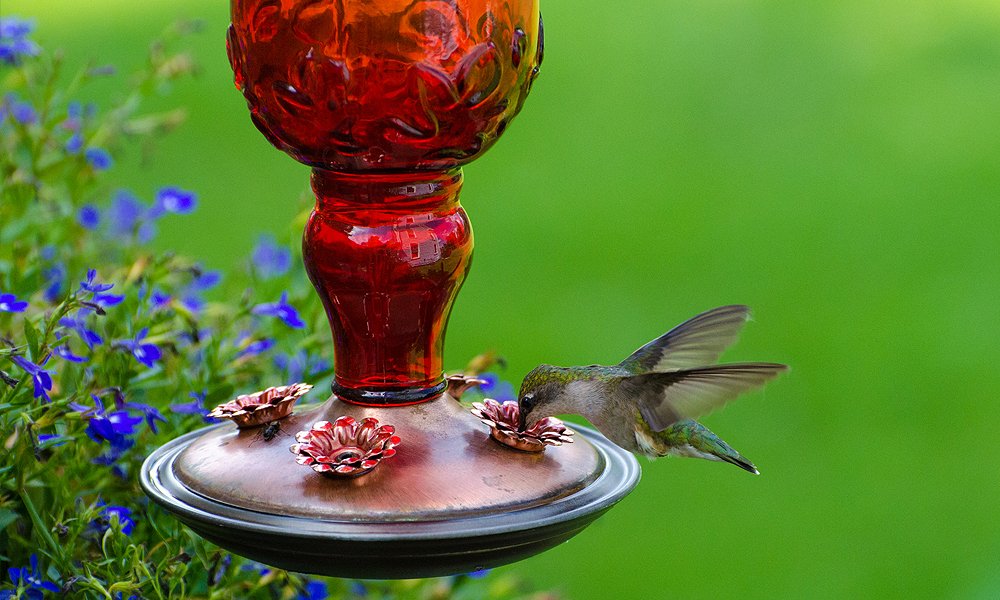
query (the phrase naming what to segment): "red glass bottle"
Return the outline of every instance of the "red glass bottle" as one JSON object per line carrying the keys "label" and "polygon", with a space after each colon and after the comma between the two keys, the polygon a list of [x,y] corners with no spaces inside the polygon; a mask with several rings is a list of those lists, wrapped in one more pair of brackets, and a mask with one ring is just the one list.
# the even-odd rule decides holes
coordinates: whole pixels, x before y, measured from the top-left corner
{"label": "red glass bottle", "polygon": [[470,264],[473,243],[470,223],[458,200],[462,179],[460,167],[483,153],[497,140],[520,109],[536,76],[542,59],[543,33],[536,0],[232,0],[232,22],[226,42],[237,85],[248,101],[253,122],[275,146],[313,168],[313,187],[318,200],[303,237],[306,268],[327,310],[335,345],[335,392],[345,400],[359,403],[406,404],[433,397],[443,389],[442,354],[447,317]]}

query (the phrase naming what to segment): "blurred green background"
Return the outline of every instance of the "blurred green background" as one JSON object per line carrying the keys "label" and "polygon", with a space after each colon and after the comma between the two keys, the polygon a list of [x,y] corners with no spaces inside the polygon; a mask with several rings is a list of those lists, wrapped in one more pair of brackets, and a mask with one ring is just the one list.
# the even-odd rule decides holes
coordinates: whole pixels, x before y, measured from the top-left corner
{"label": "blurred green background", "polygon": [[[548,553],[507,568],[571,598],[829,597],[990,598],[1000,597],[1000,374],[1000,202],[1000,4],[993,0],[654,1],[543,0],[547,39],[545,66],[524,111],[495,149],[467,169],[463,200],[476,228],[477,256],[449,326],[447,361],[452,366],[491,346],[509,359],[508,376],[516,382],[535,364],[615,363],[644,342],[699,311],[733,301],[753,305],[757,317],[727,359],[786,361],[794,371],[767,388],[706,419],[707,424],[761,466],[756,478],[727,465],[676,458],[643,463],[643,481],[632,495],[577,538]],[[199,78],[179,84],[162,106],[186,105],[191,118],[147,159],[122,158],[112,175],[148,199],[160,185],[175,184],[200,193],[196,231],[189,219],[164,222],[158,246],[202,257],[212,267],[228,269],[243,261],[259,232],[285,233],[307,186],[308,170],[269,146],[250,123],[243,99],[233,87],[224,49],[228,3],[197,0],[153,1],[3,0],[2,14],[37,17],[39,43],[64,49],[73,65],[93,57],[128,71],[142,62],[150,39],[179,17],[198,17],[207,27],[189,43],[202,68]],[[121,75],[90,92],[98,100],[124,85]]]}

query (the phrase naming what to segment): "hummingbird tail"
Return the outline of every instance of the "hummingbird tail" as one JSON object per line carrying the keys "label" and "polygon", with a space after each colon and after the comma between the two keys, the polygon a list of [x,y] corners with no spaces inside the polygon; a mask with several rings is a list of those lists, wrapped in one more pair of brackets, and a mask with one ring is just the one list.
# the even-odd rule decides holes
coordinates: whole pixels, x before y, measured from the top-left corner
{"label": "hummingbird tail", "polygon": [[687,419],[675,424],[659,434],[669,447],[667,454],[699,458],[730,463],[752,474],[759,475],[759,471],[753,463],[725,442],[705,426],[693,420]]}
{"label": "hummingbird tail", "polygon": [[727,455],[716,455],[724,461],[734,465],[746,471],[755,475],[760,475],[759,471],[753,463],[737,453],[735,456]]}

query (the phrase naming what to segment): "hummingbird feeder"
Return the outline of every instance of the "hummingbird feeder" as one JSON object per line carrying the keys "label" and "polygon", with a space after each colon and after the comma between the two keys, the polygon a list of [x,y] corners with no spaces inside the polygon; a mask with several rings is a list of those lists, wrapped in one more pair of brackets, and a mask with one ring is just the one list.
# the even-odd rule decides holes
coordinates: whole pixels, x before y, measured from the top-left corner
{"label": "hummingbird feeder", "polygon": [[[261,418],[213,426],[181,436],[155,451],[143,465],[141,482],[149,497],[205,538],[236,553],[270,565],[306,573],[359,578],[411,578],[460,573],[498,566],[537,554],[572,537],[629,493],[640,478],[635,457],[586,427],[575,436],[555,419],[520,433],[499,405],[475,416],[456,399],[473,381],[442,376],[442,354],[447,317],[470,266],[474,235],[459,198],[463,166],[491,148],[521,108],[537,76],[543,55],[543,31],[537,0],[232,0],[227,48],[236,83],[248,102],[252,121],[272,144],[311,168],[316,204],[303,234],[304,266],[326,309],[334,340],[335,376],[331,397],[320,406],[288,414],[303,388],[270,390],[218,407],[220,416]],[[292,446],[256,429],[270,420],[298,442]],[[528,453],[490,440],[481,418],[515,446],[523,444]]]}

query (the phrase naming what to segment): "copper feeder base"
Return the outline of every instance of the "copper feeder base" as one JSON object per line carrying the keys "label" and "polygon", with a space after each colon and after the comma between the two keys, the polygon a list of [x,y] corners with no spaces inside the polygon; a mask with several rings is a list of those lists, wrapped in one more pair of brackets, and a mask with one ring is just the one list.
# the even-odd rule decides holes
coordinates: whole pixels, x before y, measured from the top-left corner
{"label": "copper feeder base", "polygon": [[[576,443],[550,448],[542,453],[519,453],[490,439],[488,429],[455,400],[447,396],[409,407],[364,407],[343,402],[333,395],[323,406],[299,411],[282,420],[279,434],[267,442],[259,429],[237,430],[230,422],[183,435],[155,451],[143,464],[140,484],[152,499],[205,538],[236,553],[273,566],[306,573],[353,578],[414,578],[464,573],[506,564],[537,554],[569,539],[627,495],[639,481],[640,469],[634,457],[588,428],[573,427],[579,432]],[[383,461],[370,473],[355,479],[332,480],[296,463],[289,449],[296,433],[321,420],[333,421],[344,414],[359,419],[370,417],[394,426],[402,441],[395,456]]]}

